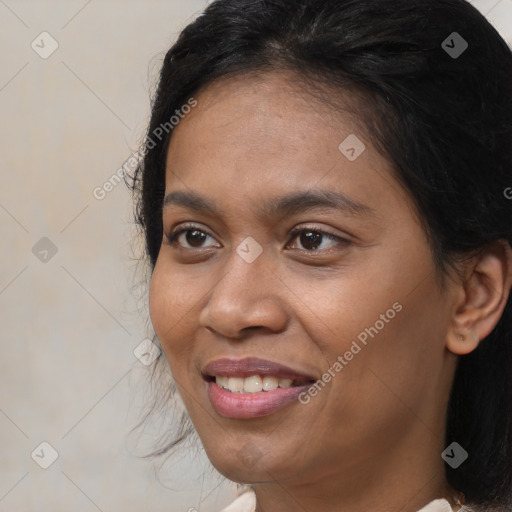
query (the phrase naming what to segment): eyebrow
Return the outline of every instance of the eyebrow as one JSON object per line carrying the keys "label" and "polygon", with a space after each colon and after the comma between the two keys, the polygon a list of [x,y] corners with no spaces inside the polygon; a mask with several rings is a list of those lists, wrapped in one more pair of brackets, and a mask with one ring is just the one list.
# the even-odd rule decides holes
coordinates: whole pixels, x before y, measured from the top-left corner
{"label": "eyebrow", "polygon": [[[338,210],[348,215],[372,216],[376,213],[374,209],[355,200],[342,193],[326,190],[315,189],[309,191],[295,192],[276,198],[271,198],[258,207],[263,216],[269,217],[288,216],[295,215],[315,209],[325,209],[329,208]],[[163,207],[174,205],[215,216],[223,216],[224,212],[214,200],[199,195],[189,191],[175,191],[166,195],[163,203]]]}

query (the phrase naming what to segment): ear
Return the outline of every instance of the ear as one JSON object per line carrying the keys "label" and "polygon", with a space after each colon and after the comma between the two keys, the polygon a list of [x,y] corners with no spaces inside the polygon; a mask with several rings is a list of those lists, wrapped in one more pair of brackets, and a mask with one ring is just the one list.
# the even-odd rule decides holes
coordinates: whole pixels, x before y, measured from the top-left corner
{"label": "ear", "polygon": [[478,346],[480,342],[490,334],[498,322],[506,306],[512,284],[512,251],[510,245],[505,241],[498,241],[489,245],[476,257],[465,264],[464,277],[456,290],[453,316],[447,333],[446,346],[453,353],[461,355],[472,352]]}

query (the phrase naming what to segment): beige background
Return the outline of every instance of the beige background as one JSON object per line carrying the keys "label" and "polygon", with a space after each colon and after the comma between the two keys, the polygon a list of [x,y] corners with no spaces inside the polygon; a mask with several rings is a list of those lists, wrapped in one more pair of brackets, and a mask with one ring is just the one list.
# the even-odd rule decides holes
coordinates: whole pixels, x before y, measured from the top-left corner
{"label": "beige background", "polygon": [[[99,201],[92,193],[120,168],[139,142],[149,115],[149,94],[164,52],[187,22],[207,4],[204,0],[44,0],[0,0],[0,95],[1,142],[0,232],[1,236],[0,271],[1,352],[0,367],[0,512],[15,511],[131,512],[188,511],[192,507],[202,511],[217,511],[232,499],[235,489],[210,471],[204,476],[205,458],[190,451],[166,464],[157,481],[152,464],[136,458],[135,438],[127,434],[135,422],[142,400],[144,366],[132,352],[148,334],[147,315],[132,293],[133,276],[131,206],[128,190],[121,183]],[[512,0],[480,0],[474,2],[512,44]],[[46,31],[60,46],[45,60],[30,47],[33,40],[41,54],[50,50],[53,42],[41,32]],[[46,440],[59,454],[49,469],[42,469],[31,457],[43,464],[51,459],[51,449],[39,444]],[[53,256],[47,241],[39,242],[44,236],[51,240],[58,252]]]}

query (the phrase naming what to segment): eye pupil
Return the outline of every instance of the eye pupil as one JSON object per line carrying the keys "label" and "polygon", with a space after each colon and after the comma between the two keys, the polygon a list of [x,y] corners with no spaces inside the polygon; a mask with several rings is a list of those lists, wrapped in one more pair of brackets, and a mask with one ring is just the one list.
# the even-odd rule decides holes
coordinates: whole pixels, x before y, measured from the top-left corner
{"label": "eye pupil", "polygon": [[[208,238],[212,236],[200,229],[189,227],[176,232],[172,235],[166,235],[171,245],[179,245],[185,249],[187,248],[178,241],[181,239],[183,243],[189,245],[188,249],[203,248],[204,241]],[[338,237],[323,232],[323,231],[305,228],[307,229],[299,229],[294,232],[293,240],[299,240],[302,248],[308,251],[316,251],[322,244],[323,239],[326,237],[332,240],[343,240]]]}
{"label": "eye pupil", "polygon": [[[321,244],[322,234],[317,232],[311,231],[304,231],[300,237],[301,244],[307,249],[312,249],[316,248]],[[315,247],[311,247],[312,244]]]}
{"label": "eye pupil", "polygon": [[195,242],[199,246],[203,243],[206,236],[206,234],[198,230],[193,229],[195,230],[188,230],[186,233],[186,241],[192,246],[194,246]]}

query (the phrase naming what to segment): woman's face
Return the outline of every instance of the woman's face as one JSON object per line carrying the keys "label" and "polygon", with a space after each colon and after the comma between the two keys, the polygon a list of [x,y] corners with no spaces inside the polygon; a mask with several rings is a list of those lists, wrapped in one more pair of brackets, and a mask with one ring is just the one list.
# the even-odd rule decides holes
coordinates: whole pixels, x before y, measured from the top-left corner
{"label": "woman's face", "polygon": [[[346,114],[294,90],[292,77],[279,73],[216,82],[195,96],[198,103],[174,130],[167,157],[166,200],[163,213],[164,238],[151,281],[150,296],[151,319],[184,402],[212,463],[229,478],[248,483],[271,481],[307,482],[337,473],[355,476],[363,467],[366,473],[418,458],[442,462],[444,415],[456,359],[444,348],[452,296],[441,291],[427,239],[415,215],[411,199],[392,176],[390,166]],[[186,226],[187,230],[170,242],[166,237]],[[313,389],[310,382],[321,380]]]}

